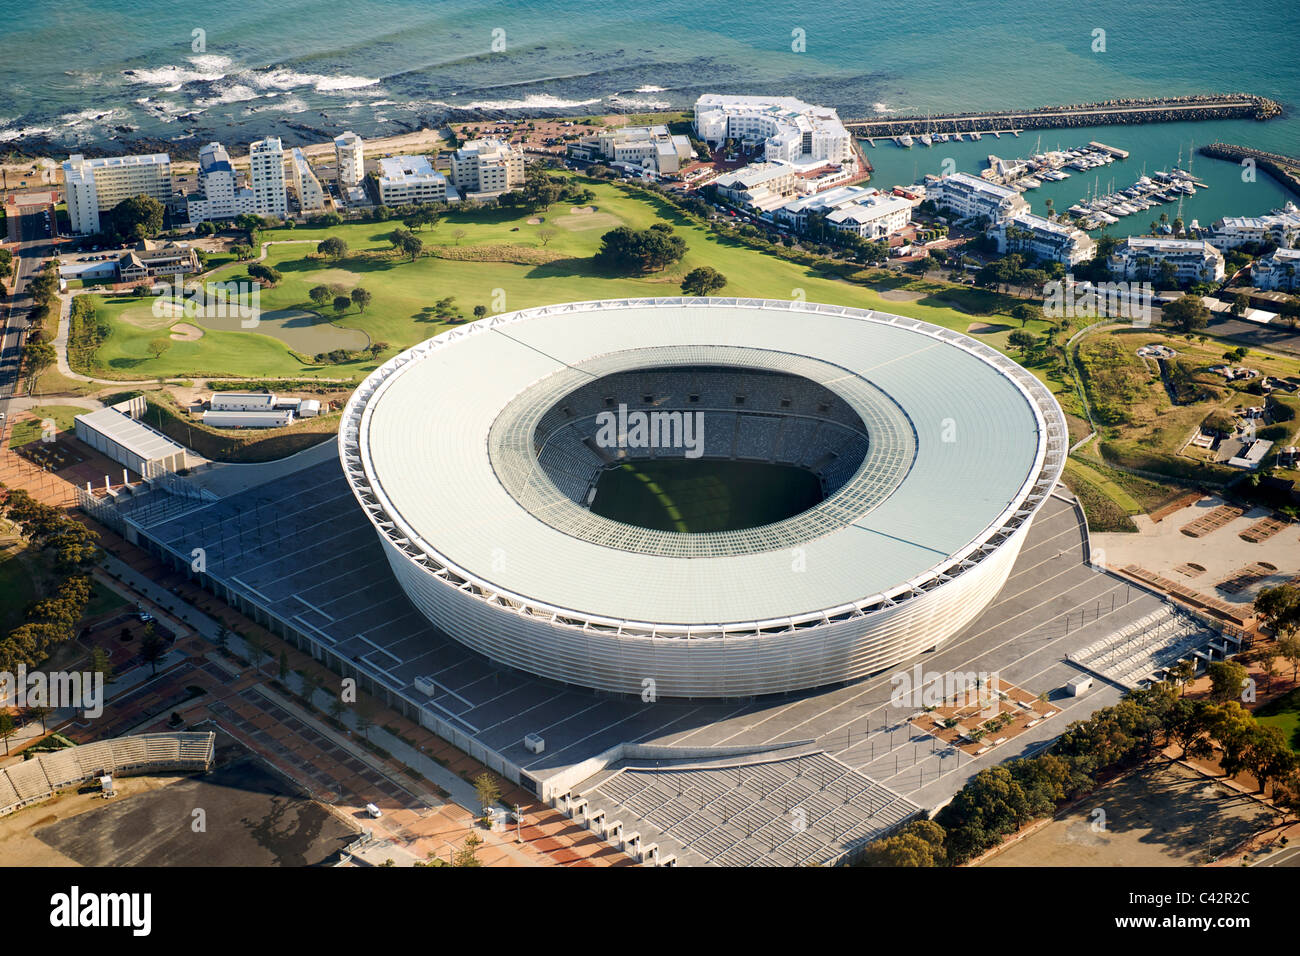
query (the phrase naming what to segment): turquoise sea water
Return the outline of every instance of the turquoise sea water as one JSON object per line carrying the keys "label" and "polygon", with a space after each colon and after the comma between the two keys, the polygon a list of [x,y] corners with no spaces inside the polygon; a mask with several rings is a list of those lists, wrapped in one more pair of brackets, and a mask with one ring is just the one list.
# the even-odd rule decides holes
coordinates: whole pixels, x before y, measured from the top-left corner
{"label": "turquoise sea water", "polygon": [[[1279,99],[1289,112],[1277,121],[1059,132],[1060,142],[1097,138],[1135,151],[1126,165],[1108,167],[1122,186],[1137,178],[1143,158],[1152,170],[1175,161],[1179,146],[1223,138],[1300,154],[1300,59],[1294,55],[1300,8],[1293,0],[1251,2],[1119,0],[1067,5],[1036,0],[954,3],[929,0],[825,0],[821,3],[588,0],[255,0],[177,4],[169,0],[69,0],[36,4],[0,1],[0,145],[129,149],[133,142],[176,144],[176,150],[217,137],[234,146],[273,132],[296,144],[350,127],[367,136],[390,134],[474,112],[588,113],[613,108],[687,107],[702,90],[791,94],[837,107],[845,117],[1094,101],[1117,97],[1245,90]],[[1278,203],[1268,185],[1237,189],[1213,176],[1203,158],[1196,167],[1215,187],[1187,205],[1184,218],[1257,211]],[[868,153],[884,180],[909,180],[912,165],[937,160],[882,147]],[[961,168],[976,168],[988,152],[1011,156],[1031,151],[1032,142],[1003,143],[948,147]],[[1038,193],[1077,201],[1083,181],[1076,177]],[[1098,30],[1105,31],[1105,51],[1094,51]]]}

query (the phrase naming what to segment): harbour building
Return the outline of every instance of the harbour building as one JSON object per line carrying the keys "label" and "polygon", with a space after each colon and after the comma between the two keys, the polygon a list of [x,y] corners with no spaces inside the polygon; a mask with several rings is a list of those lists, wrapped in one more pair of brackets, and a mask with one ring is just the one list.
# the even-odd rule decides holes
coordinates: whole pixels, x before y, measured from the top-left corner
{"label": "harbour building", "polygon": [[1164,263],[1170,263],[1174,269],[1174,277],[1180,281],[1201,282],[1216,282],[1224,279],[1225,267],[1223,254],[1207,241],[1158,237],[1130,237],[1115,247],[1108,261],[1111,273],[1125,280],[1148,281],[1159,277]]}
{"label": "harbour building", "polygon": [[1043,217],[1025,212],[1001,219],[993,226],[990,233],[997,243],[999,254],[1016,253],[1027,254],[1041,260],[1054,261],[1072,266],[1093,258],[1096,253],[1096,243],[1087,233],[1071,224],[1054,222]]}

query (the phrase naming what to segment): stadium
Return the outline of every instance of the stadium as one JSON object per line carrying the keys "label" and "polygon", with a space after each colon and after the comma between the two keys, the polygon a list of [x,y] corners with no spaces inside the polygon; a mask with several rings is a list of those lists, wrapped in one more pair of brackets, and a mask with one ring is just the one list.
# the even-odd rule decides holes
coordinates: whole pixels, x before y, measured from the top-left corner
{"label": "stadium", "polygon": [[1034,516],[1059,478],[1068,445],[1064,417],[1040,381],[1000,353],[959,333],[900,316],[798,301],[667,298],[573,303],[504,314],[447,331],[390,359],[361,383],[345,410],[338,441],[346,479],[377,532],[397,580],[415,606],[444,633],[499,664],[582,688],[653,698],[748,698],[857,680],[940,645],[977,616],[1001,590]]}

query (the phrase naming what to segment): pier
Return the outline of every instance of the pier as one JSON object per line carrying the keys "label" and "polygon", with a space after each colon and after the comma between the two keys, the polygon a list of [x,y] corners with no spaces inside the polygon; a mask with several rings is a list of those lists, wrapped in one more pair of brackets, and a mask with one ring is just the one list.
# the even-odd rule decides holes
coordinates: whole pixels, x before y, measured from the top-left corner
{"label": "pier", "polygon": [[1042,129],[1238,118],[1265,120],[1280,116],[1283,108],[1275,101],[1252,94],[1228,94],[1219,96],[1195,96],[1149,99],[1124,99],[1091,104],[1040,107],[1023,111],[1001,111],[919,116],[893,117],[886,119],[847,119],[843,124],[861,138],[885,138],[939,131],[951,134],[1018,132],[1027,129]]}

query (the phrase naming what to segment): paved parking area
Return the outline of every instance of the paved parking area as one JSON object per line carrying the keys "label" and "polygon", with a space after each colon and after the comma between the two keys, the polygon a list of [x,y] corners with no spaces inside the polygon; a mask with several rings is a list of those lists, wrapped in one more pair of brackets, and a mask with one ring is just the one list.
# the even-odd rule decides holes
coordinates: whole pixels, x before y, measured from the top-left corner
{"label": "paved parking area", "polygon": [[[153,536],[186,557],[196,546],[205,548],[208,571],[371,674],[378,682],[471,735],[541,780],[622,742],[711,746],[755,746],[808,739],[847,765],[927,807],[944,802],[980,767],[1035,751],[1060,733],[1066,724],[1120,698],[1120,688],[1102,684],[1084,697],[1062,699],[1061,687],[1078,672],[1064,656],[1158,607],[1160,599],[1123,580],[1082,564],[1083,533],[1072,506],[1064,499],[1052,498],[1034,523],[1006,588],[980,618],[938,651],[918,659],[927,672],[993,672],[1032,692],[1050,694],[1063,713],[978,759],[952,752],[905,721],[911,711],[890,704],[892,685],[888,673],[849,685],[776,698],[725,701],[633,700],[612,698],[500,668],[437,631],[399,590],[372,530],[333,460],[313,465],[213,503],[198,503],[181,514],[166,506],[152,519],[149,498],[127,503]],[[548,741],[544,754],[534,756],[521,746],[525,733],[539,733]],[[432,676],[439,691],[429,699],[412,687],[416,676]]]}

